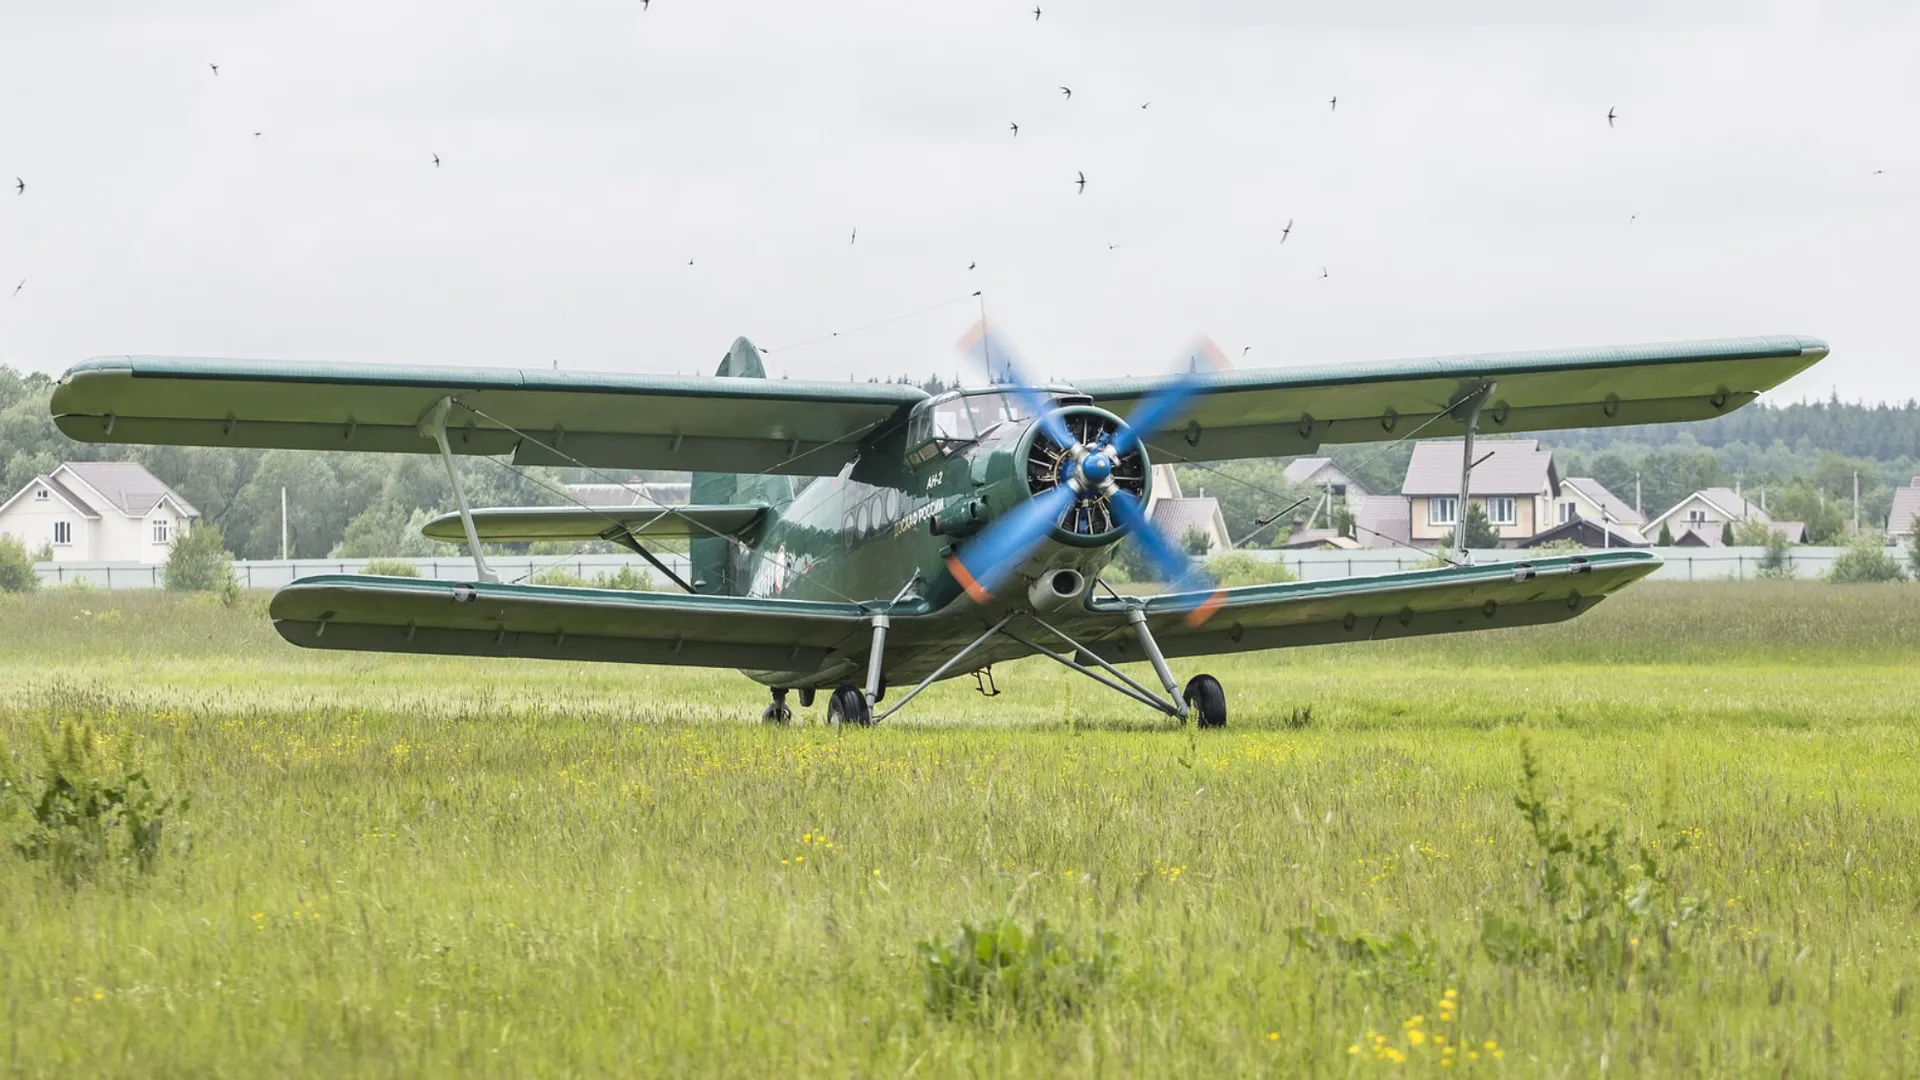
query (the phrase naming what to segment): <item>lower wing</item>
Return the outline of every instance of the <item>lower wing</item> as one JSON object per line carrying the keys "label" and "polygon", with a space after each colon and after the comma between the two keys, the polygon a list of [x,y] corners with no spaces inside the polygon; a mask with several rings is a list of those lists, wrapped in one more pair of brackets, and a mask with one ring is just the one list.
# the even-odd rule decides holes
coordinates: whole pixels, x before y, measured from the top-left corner
{"label": "lower wing", "polygon": [[274,595],[270,610],[277,631],[291,643],[311,648],[781,670],[814,669],[839,647],[864,648],[870,620],[858,605],[771,599],[338,575],[298,579]]}
{"label": "lower wing", "polygon": [[[1649,551],[1628,551],[1340,579],[1239,587],[1213,593],[1165,594],[1146,601],[1147,622],[1164,655],[1187,656],[1426,635],[1558,622],[1588,610],[1607,596],[1655,571],[1662,561]],[[1112,663],[1144,659],[1134,635],[1112,617],[1125,611],[1129,602],[1105,598],[1090,604],[1091,613],[1072,622],[1084,632],[1107,631],[1089,645]],[[1198,626],[1191,624],[1189,612],[1210,608],[1213,617]]]}

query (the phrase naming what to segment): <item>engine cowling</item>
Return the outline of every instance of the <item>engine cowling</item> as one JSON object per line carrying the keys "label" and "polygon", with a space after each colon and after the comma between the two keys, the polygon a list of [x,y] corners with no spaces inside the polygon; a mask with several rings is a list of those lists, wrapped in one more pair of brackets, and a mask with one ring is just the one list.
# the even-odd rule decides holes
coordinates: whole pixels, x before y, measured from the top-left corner
{"label": "engine cowling", "polygon": [[[1081,447],[1082,458],[1076,459],[1073,446],[1061,446],[1036,423],[1023,441],[1021,449],[1024,477],[1030,495],[1037,497],[1076,479],[1076,473],[1098,472],[1100,481],[1111,480],[1111,486],[1086,484],[1082,475],[1077,497],[1053,528],[1052,538],[1071,545],[1090,547],[1110,543],[1123,531],[1110,503],[1113,490],[1125,490],[1144,503],[1150,486],[1150,464],[1138,440],[1124,453],[1115,453],[1110,444],[1124,424],[1116,415],[1088,406],[1070,406],[1058,412],[1066,430]],[[1098,460],[1087,461],[1085,448],[1093,448]]]}

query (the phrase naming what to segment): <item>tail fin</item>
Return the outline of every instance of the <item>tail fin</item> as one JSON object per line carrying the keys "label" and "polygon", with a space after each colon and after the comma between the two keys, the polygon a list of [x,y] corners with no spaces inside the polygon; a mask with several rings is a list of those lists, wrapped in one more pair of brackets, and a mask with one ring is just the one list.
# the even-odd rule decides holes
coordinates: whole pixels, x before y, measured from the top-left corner
{"label": "tail fin", "polygon": [[[718,595],[743,595],[752,577],[752,541],[741,542],[718,536],[705,536],[689,540],[689,552],[694,588],[700,593]],[[745,503],[766,503],[775,515],[793,497],[792,479],[786,476],[713,473],[694,472],[689,496],[694,504],[715,505]],[[716,370],[717,377],[766,378],[766,373],[759,350],[745,337],[739,337],[732,345]]]}

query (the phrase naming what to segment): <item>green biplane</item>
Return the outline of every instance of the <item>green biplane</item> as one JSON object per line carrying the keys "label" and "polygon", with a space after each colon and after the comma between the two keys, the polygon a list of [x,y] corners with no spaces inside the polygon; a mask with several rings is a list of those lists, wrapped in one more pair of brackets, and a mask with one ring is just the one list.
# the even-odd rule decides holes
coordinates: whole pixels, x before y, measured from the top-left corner
{"label": "green biplane", "polygon": [[[1044,655],[1166,715],[1216,727],[1227,720],[1225,692],[1211,675],[1176,680],[1169,658],[1547,623],[1573,617],[1658,567],[1652,552],[1622,550],[1475,567],[1466,556],[1442,569],[1220,589],[1145,520],[1150,464],[1295,455],[1329,444],[1463,436],[1463,491],[1475,434],[1700,420],[1736,409],[1827,355],[1818,339],[1776,337],[1100,380],[1044,387],[1022,377],[1003,344],[980,328],[970,344],[995,375],[988,387],[933,396],[903,385],[768,380],[754,345],[738,339],[711,378],[116,356],[84,361],[64,375],[51,402],[59,429],[80,441],[440,454],[460,509],[428,525],[429,536],[470,545],[476,570],[470,582],[331,575],[298,579],[275,595],[270,613],[284,638],[303,647],[737,668],[772,689],[764,720],[790,721],[789,690],[807,707],[825,689],[830,722],[872,723],[894,713],[929,684],[1023,656]],[[507,455],[513,464],[692,471],[692,506],[469,509],[452,456]],[[616,541],[653,561],[684,594],[502,584],[485,563],[484,541],[597,540]],[[1157,596],[1130,596],[1104,587],[1098,577],[1122,540],[1136,543],[1172,584]],[[690,581],[679,577],[648,545],[663,539],[689,540]],[[1147,687],[1117,665],[1146,660],[1165,692]]]}

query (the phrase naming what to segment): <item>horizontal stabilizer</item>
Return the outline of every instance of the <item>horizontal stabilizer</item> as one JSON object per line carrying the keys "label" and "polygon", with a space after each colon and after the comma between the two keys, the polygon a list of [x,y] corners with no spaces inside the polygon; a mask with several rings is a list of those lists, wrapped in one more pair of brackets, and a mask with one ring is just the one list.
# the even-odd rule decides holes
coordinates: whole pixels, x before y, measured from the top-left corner
{"label": "horizontal stabilizer", "polygon": [[813,670],[838,645],[864,642],[868,620],[858,605],[771,599],[340,575],[299,579],[276,593],[269,610],[277,630],[288,642],[310,648],[784,670]]}
{"label": "horizontal stabilizer", "polygon": [[[629,536],[636,539],[686,539],[708,537],[743,538],[756,528],[768,510],[761,504],[658,507],[625,506],[613,507],[536,507],[479,509],[471,512],[478,535],[482,541],[505,542],[619,540]],[[448,542],[464,542],[465,537],[459,514],[444,514],[428,522],[421,530],[428,538]]]}

